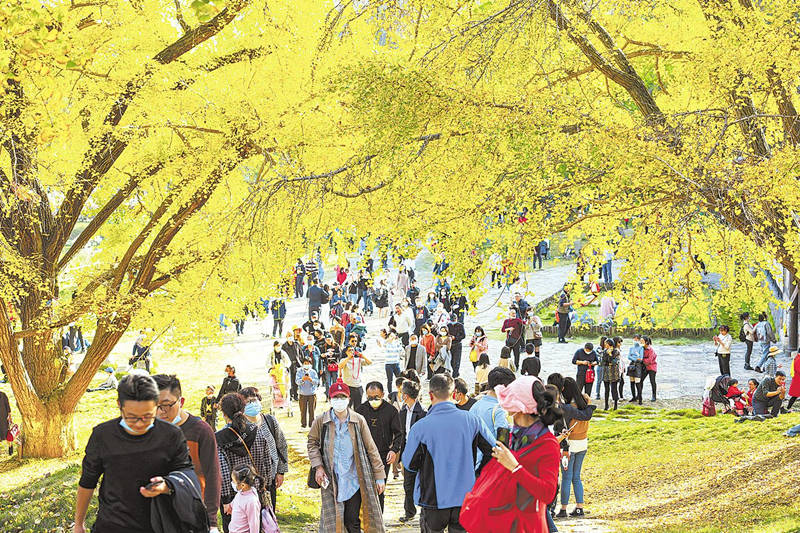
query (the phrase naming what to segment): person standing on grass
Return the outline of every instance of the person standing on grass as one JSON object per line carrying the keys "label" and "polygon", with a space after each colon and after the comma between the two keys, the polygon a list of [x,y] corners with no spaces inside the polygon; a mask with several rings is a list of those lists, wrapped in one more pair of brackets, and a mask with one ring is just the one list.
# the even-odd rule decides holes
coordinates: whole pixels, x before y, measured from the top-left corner
{"label": "person standing on grass", "polygon": [[308,434],[307,444],[309,461],[321,494],[319,532],[358,533],[384,533],[382,512],[378,496],[385,491],[385,476],[384,466],[365,419],[355,411],[348,408],[350,391],[345,383],[339,380],[330,387],[331,408],[316,417]]}
{"label": "person standing on grass", "polygon": [[756,339],[755,327],[753,325],[750,321],[750,314],[746,312],[740,315],[740,319],[742,322],[740,337],[744,337],[744,341],[746,345],[745,361],[744,368],[746,370],[754,370],[750,363],[751,363],[751,357],[753,350],[754,343]]}
{"label": "person standing on grass", "polygon": [[[383,463],[387,480],[390,467],[398,461],[402,442],[402,431],[397,409],[384,399],[384,392],[382,384],[377,381],[367,383],[366,390],[367,400],[354,410],[364,418]],[[380,494],[379,499],[382,512],[384,508],[384,494]]]}
{"label": "person standing on grass", "polygon": [[185,399],[182,395],[181,383],[175,375],[160,374],[153,376],[159,391],[159,400],[157,408],[157,415],[159,419],[179,427],[185,436],[194,470],[200,483],[200,490],[208,515],[209,523],[213,528],[217,528],[217,516],[221,487],[221,477],[217,446],[213,429],[203,420],[183,409]]}
{"label": "person standing on grass", "polygon": [[586,383],[586,374],[588,369],[597,366],[598,362],[593,343],[586,343],[584,347],[575,352],[572,359],[572,364],[577,365],[576,381],[581,391],[590,394],[594,382]]}
{"label": "person standing on grass", "polygon": [[600,393],[603,381],[603,372],[604,367],[602,363],[602,360],[605,349],[606,337],[602,336],[598,344],[595,349],[596,356],[598,363],[595,369],[595,399],[600,401]]}
{"label": "person standing on grass", "polygon": [[565,378],[561,396],[564,402],[560,407],[563,413],[563,427],[557,422],[553,429],[559,433],[566,430],[568,447],[568,467],[562,474],[561,491],[561,509],[555,518],[566,518],[570,494],[570,488],[574,489],[576,508],[568,515],[574,517],[584,517],[584,490],[581,478],[582,465],[588,448],[588,434],[589,422],[596,407],[588,402],[589,396],[584,394],[577,383],[570,378]]}
{"label": "person standing on grass", "polygon": [[298,386],[301,423],[301,428],[310,428],[315,415],[316,401],[316,390],[319,385],[319,378],[317,372],[312,368],[311,359],[307,357],[304,358],[302,367],[298,371],[296,377],[296,382]]}
{"label": "person standing on grass", "polygon": [[73,533],[86,533],[85,520],[90,501],[101,477],[96,520],[92,529],[93,533],[151,532],[151,499],[163,494],[173,494],[174,488],[164,478],[174,471],[185,473],[196,481],[192,462],[184,435],[180,428],[158,419],[159,392],[156,384],[150,376],[134,374],[123,377],[117,389],[117,400],[120,416],[95,426],[89,438],[82,463],[82,471],[78,484]]}
{"label": "person standing on grass", "polygon": [[285,475],[288,471],[288,446],[283,432],[276,418],[272,415],[262,413],[261,396],[258,389],[254,387],[246,387],[240,392],[245,399],[246,403],[243,413],[248,421],[258,427],[259,436],[261,436],[266,444],[266,452],[265,456],[269,463],[267,471],[273,473],[274,477],[265,479],[266,484],[269,491],[273,510],[277,510],[276,504],[277,490],[283,483]]}
{"label": "person standing on grass", "polygon": [[617,383],[619,400],[624,402],[624,384],[625,382],[624,377],[627,366],[624,359],[621,357],[623,340],[621,337],[618,336],[613,338],[613,343],[618,355],[618,368],[619,370]]}
{"label": "person standing on grass", "polygon": [[395,377],[399,376],[401,372],[400,363],[404,356],[406,350],[394,331],[389,331],[384,346],[385,359],[384,363],[386,376],[388,393],[392,394],[392,384]]}
{"label": "person standing on grass", "polygon": [[720,374],[730,376],[730,369],[731,347],[733,340],[729,332],[729,328],[726,324],[719,327],[719,335],[713,337],[716,348],[716,355],[718,359]]}
{"label": "person standing on grass", "polygon": [[402,459],[407,469],[417,473],[414,495],[416,504],[422,507],[421,525],[422,531],[443,532],[446,528],[450,533],[465,532],[459,521],[462,503],[475,482],[475,451],[480,450],[484,456],[478,471],[490,460],[495,438],[477,416],[470,412],[459,410],[451,401],[454,384],[452,377],[447,373],[434,375],[429,382],[431,405],[427,416],[415,424],[409,431]]}

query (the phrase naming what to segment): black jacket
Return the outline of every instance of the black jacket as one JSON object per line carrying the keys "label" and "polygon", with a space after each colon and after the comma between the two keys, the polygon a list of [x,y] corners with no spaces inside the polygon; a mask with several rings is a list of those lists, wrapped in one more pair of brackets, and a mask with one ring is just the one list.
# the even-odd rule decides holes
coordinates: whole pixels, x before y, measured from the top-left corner
{"label": "black jacket", "polygon": [[376,410],[372,408],[368,402],[365,402],[356,408],[356,412],[365,418],[371,434],[382,460],[386,465],[386,456],[389,451],[400,452],[401,446],[403,440],[402,429],[399,424],[398,412],[396,408],[384,400],[380,407]]}
{"label": "black jacket", "polygon": [[[405,446],[406,440],[406,432],[405,434],[407,409],[405,408],[401,408],[397,415],[401,430],[402,440],[400,449],[402,450]],[[411,427],[417,422],[427,415],[427,410],[424,409],[418,401],[414,407],[412,412]]]}
{"label": "black jacket", "polygon": [[242,387],[237,377],[235,376],[228,376],[224,378],[217,397],[217,404],[226,394],[240,391]]}
{"label": "black jacket", "polygon": [[466,336],[464,328],[462,324],[458,322],[452,322],[447,324],[449,334],[453,337],[453,343],[460,343],[464,340]]}
{"label": "black jacket", "polygon": [[173,495],[161,495],[151,500],[151,525],[155,533],[207,533],[209,529],[209,523],[206,509],[202,498],[199,481],[193,469],[174,471],[164,477],[166,483],[173,491]]}
{"label": "black jacket", "polygon": [[313,285],[308,289],[307,294],[309,302],[309,308],[314,309],[319,309],[323,302],[323,298],[328,298],[328,294],[322,288],[317,285]]}

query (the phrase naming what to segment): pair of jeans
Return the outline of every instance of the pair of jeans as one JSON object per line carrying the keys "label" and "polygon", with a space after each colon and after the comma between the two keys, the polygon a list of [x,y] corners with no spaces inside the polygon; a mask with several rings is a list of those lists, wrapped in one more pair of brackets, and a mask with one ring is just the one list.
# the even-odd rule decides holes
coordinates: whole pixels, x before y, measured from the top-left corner
{"label": "pair of jeans", "polygon": [[800,424],[799,424],[795,426],[794,426],[788,430],[787,430],[786,434],[789,436],[794,437],[800,435]]}
{"label": "pair of jeans", "polygon": [[374,312],[374,308],[372,299],[369,295],[365,293],[364,298],[363,312],[368,314],[372,314]]}
{"label": "pair of jeans", "polygon": [[350,387],[350,407],[355,409],[362,404],[363,390],[363,385],[358,387]]}
{"label": "pair of jeans", "polygon": [[601,275],[603,279],[606,283],[612,283],[612,262],[613,261],[609,260],[601,266]]}
{"label": "pair of jeans", "polygon": [[466,533],[466,531],[460,523],[459,519],[461,507],[452,507],[443,509],[423,508],[421,513],[420,524],[421,532],[436,533],[442,533],[446,530],[450,533]]}
{"label": "pair of jeans", "polygon": [[272,334],[273,337],[275,337],[283,334],[283,319],[274,319]]}
{"label": "pair of jeans", "polygon": [[538,260],[538,268],[542,270],[542,257],[541,253],[537,252],[536,252],[534,256],[532,266],[535,270],[536,266]]}
{"label": "pair of jeans", "polygon": [[759,343],[762,354],[761,360],[759,362],[755,367],[763,370],[763,367],[766,363],[769,356],[769,349],[772,343],[763,341]]}
{"label": "pair of jeans", "polygon": [[387,384],[387,395],[392,393],[393,387],[394,378],[400,375],[401,371],[399,363],[385,363],[385,368]]}
{"label": "pair of jeans", "polygon": [[600,395],[601,383],[603,382],[604,368],[602,365],[596,365],[595,368],[595,395],[596,399],[600,399]]}
{"label": "pair of jeans", "polygon": [[304,276],[300,275],[295,278],[295,298],[302,298],[304,295],[303,287],[304,285]]}
{"label": "pair of jeans", "polygon": [[564,509],[569,502],[570,492],[570,486],[574,489],[575,502],[578,504],[584,504],[584,491],[581,476],[582,465],[586,454],[586,450],[579,452],[570,454],[567,470],[562,473],[561,488],[561,505]]}

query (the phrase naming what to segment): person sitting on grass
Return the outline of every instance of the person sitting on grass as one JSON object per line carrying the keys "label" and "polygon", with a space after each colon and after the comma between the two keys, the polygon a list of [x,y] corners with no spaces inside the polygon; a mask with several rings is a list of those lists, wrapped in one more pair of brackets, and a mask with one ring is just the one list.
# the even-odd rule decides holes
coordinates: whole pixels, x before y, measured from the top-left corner
{"label": "person sitting on grass", "polygon": [[732,412],[739,416],[747,415],[747,401],[744,397],[744,393],[738,387],[738,380],[734,379],[731,379],[728,384],[728,389],[726,395],[729,401],[729,405],[726,405],[725,413]]}
{"label": "person sitting on grass", "polygon": [[749,412],[752,413],[753,407],[753,396],[756,390],[759,385],[759,381],[754,378],[748,379],[748,391],[744,394],[747,401],[748,407]]}
{"label": "person sitting on grass", "polygon": [[759,415],[764,415],[769,412],[775,418],[779,413],[786,394],[785,384],[786,378],[784,372],[778,370],[774,378],[768,377],[763,379],[757,388],[753,395],[753,402],[754,414]]}
{"label": "person sitting on grass", "polygon": [[112,367],[108,367],[103,370],[107,375],[106,380],[95,388],[87,389],[87,392],[101,391],[106,390],[116,390],[118,384],[118,380],[114,374],[114,370]]}

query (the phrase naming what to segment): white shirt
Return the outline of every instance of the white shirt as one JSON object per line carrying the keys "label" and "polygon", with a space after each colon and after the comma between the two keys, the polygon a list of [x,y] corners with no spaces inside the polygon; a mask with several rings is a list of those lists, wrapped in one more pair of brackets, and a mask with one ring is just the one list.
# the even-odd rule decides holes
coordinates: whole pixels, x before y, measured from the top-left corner
{"label": "white shirt", "polygon": [[406,403],[405,408],[407,411],[406,419],[405,424],[405,431],[407,436],[410,431],[412,416],[413,409],[416,405],[416,401],[414,407],[409,407]]}

